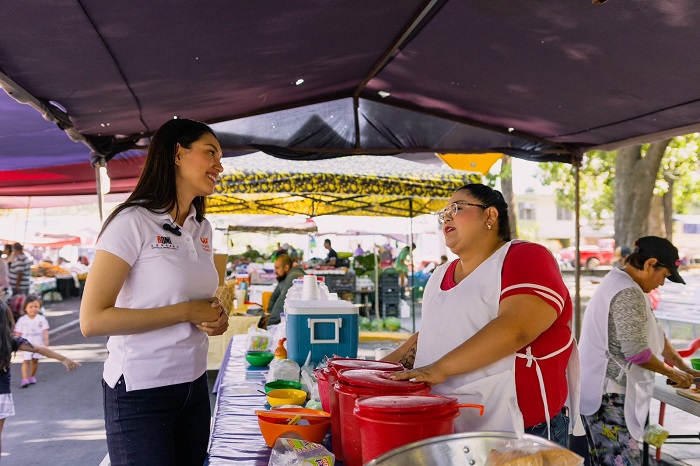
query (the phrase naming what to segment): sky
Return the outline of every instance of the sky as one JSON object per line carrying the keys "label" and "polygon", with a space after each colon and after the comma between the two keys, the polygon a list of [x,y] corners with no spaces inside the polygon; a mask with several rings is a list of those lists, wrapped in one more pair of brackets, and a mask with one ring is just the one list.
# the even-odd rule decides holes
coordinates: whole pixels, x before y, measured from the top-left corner
{"label": "sky", "polygon": [[512,159],[513,173],[513,190],[516,195],[523,194],[528,187],[532,187],[535,193],[547,194],[552,192],[552,188],[544,187],[535,177],[538,165],[537,163],[514,158]]}

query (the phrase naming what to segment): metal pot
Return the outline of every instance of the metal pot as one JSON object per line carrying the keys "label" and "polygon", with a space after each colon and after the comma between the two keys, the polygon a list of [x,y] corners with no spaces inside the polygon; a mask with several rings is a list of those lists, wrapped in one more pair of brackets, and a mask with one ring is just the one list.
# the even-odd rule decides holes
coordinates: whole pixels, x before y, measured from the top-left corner
{"label": "metal pot", "polygon": [[[367,463],[366,466],[401,466],[417,464],[428,466],[433,465],[437,466],[466,465],[475,466],[484,465],[492,449],[503,450],[513,446],[518,439],[514,433],[494,432],[471,432],[435,437],[403,446],[382,455]],[[518,442],[518,447],[538,445],[561,449],[560,445],[540,437],[527,434]]]}

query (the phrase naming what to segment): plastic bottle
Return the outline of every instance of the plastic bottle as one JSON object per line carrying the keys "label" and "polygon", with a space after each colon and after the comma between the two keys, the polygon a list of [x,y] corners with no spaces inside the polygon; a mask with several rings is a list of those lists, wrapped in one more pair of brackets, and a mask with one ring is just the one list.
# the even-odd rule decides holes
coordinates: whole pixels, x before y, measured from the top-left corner
{"label": "plastic bottle", "polygon": [[303,279],[299,278],[293,280],[293,284],[291,288],[287,292],[285,299],[284,309],[286,310],[288,302],[297,300],[301,300],[301,296],[303,285]]}
{"label": "plastic bottle", "polygon": [[274,354],[274,359],[287,359],[287,351],[285,347],[284,348],[284,344],[287,339],[285,338],[281,338],[278,342],[278,346],[275,351]]}

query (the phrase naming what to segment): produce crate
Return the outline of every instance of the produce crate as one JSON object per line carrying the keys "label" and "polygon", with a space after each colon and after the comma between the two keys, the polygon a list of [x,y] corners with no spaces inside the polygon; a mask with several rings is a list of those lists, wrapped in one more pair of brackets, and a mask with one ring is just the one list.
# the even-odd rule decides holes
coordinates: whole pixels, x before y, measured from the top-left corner
{"label": "produce crate", "polygon": [[328,275],[324,275],[325,279],[325,283],[331,293],[350,292],[355,292],[355,285],[356,275],[336,275],[330,274]]}
{"label": "produce crate", "polygon": [[383,302],[381,305],[381,310],[382,318],[393,317],[399,317],[399,306],[400,306],[399,302],[395,303]]}

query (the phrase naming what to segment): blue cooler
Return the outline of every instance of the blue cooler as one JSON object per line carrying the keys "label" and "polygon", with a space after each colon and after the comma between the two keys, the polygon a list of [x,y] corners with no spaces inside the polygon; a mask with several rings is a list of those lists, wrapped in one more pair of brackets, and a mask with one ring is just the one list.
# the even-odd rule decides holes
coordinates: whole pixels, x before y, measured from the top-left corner
{"label": "blue cooler", "polygon": [[325,355],[329,357],[357,358],[359,335],[358,306],[343,300],[313,301],[294,300],[286,303],[286,330],[288,358],[295,361],[301,366],[306,362],[307,358],[311,352],[310,362],[315,363],[322,361]]}

